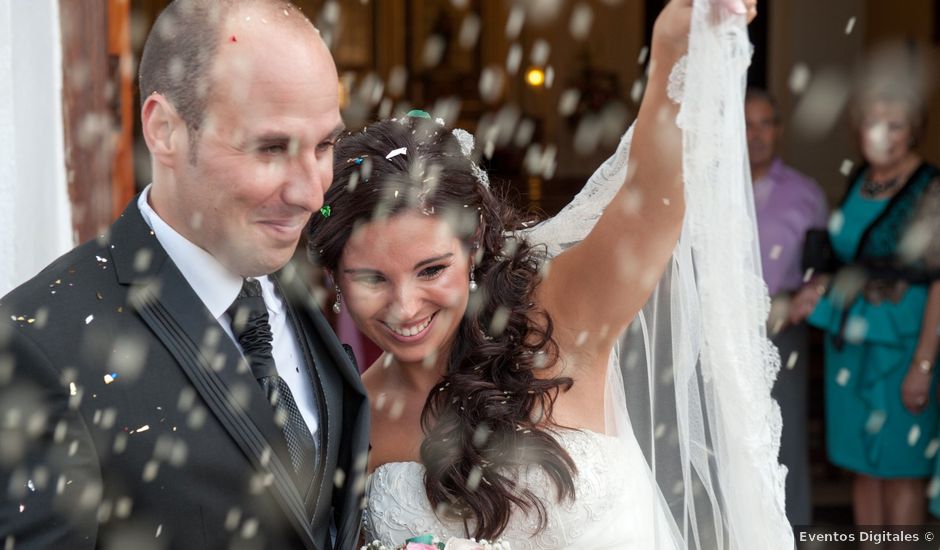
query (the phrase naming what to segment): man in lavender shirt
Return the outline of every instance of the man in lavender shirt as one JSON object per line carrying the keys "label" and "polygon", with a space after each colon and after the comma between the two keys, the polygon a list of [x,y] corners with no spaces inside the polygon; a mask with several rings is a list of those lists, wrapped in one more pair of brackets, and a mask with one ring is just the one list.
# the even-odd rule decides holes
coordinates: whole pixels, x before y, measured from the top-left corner
{"label": "man in lavender shirt", "polygon": [[811,508],[807,436],[807,332],[804,316],[788,315],[790,299],[806,283],[801,267],[802,248],[807,230],[826,226],[828,211],[825,195],[813,180],[783,163],[777,154],[777,145],[782,133],[782,125],[775,101],[767,91],[752,88],[747,91],[745,107],[748,146],[756,209],[763,275],[773,301],[768,329],[772,340],[779,349],[783,365],[772,393],[780,404],[783,420],[780,460],[788,469],[786,496],[787,515],[792,525],[807,525],[811,523]]}

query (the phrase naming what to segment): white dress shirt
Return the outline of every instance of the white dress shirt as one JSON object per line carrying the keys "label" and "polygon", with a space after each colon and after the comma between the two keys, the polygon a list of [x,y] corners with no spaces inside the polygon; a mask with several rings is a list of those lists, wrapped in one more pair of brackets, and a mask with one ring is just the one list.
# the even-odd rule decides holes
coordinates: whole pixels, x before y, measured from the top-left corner
{"label": "white dress shirt", "polygon": [[[153,210],[148,201],[150,186],[148,185],[138,199],[139,210],[160,243],[200,299],[233,342],[241,349],[232,331],[230,317],[226,312],[240,292],[243,282],[242,277],[231,273],[209,253],[186,239],[171,227]],[[307,425],[316,441],[318,421],[312,387],[303,365],[304,361],[297,337],[290,325],[290,321],[284,300],[276,294],[274,284],[268,275],[259,278],[273,336],[273,354],[278,374],[287,384]]]}

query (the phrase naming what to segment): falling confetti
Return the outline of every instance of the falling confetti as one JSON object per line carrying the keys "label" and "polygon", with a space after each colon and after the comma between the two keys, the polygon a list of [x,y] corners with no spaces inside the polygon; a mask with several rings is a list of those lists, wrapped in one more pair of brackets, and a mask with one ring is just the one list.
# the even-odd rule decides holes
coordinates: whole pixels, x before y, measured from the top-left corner
{"label": "falling confetti", "polygon": [[934,476],[929,483],[926,493],[927,497],[931,499],[935,498],[940,492],[940,478]]}
{"label": "falling confetti", "polygon": [[847,35],[851,34],[855,26],[856,21],[856,17],[852,15],[847,22],[845,29],[845,34]]}
{"label": "falling confetti", "polygon": [[907,438],[908,445],[912,446],[916,445],[919,440],[921,434],[921,430],[919,425],[915,424],[910,428]]}
{"label": "falling confetti", "polygon": [[569,24],[569,31],[576,40],[583,40],[588,37],[593,21],[593,12],[588,4],[581,2],[573,10]]}
{"label": "falling confetti", "polygon": [[864,341],[868,331],[868,323],[867,319],[861,316],[850,316],[846,324],[845,331],[845,337],[847,341],[854,343],[860,343]]}
{"label": "falling confetti", "polygon": [[798,95],[803,93],[806,89],[809,83],[811,76],[810,68],[804,63],[797,63],[793,68],[790,74],[788,82],[789,88],[793,93]]}
{"label": "falling confetti", "polygon": [[845,387],[848,383],[851,375],[850,371],[846,368],[841,368],[838,372],[836,379],[837,385]]}
{"label": "falling confetti", "polygon": [[844,176],[848,177],[852,170],[854,166],[853,160],[846,159],[842,161],[839,172]]}
{"label": "falling confetti", "polygon": [[88,315],[85,319],[85,321],[84,321],[86,325],[90,324],[93,320],[94,319],[94,315]]}
{"label": "falling confetti", "polygon": [[880,432],[886,419],[886,415],[884,411],[878,410],[873,410],[870,414],[865,425],[865,431],[869,434],[876,434]]}
{"label": "falling confetti", "polygon": [[933,438],[928,444],[925,449],[924,456],[928,459],[933,459],[937,452],[940,447],[940,440]]}

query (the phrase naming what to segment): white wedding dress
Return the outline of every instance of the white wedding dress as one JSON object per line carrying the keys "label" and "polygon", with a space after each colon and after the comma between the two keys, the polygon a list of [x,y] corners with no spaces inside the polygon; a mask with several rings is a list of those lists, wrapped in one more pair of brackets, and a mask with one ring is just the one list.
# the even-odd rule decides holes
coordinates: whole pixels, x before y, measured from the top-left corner
{"label": "white wedding dress", "polygon": [[[793,534],[784,512],[784,470],[777,462],[781,425],[779,410],[769,393],[781,361],[764,330],[770,301],[762,277],[744,128],[744,84],[751,53],[744,18],[718,9],[714,0],[694,0],[688,54],[670,75],[669,96],[681,104],[677,122],[683,133],[683,171],[686,211],[680,239],[656,289],[611,354],[605,391],[606,433],[557,430],[555,435],[577,464],[574,502],[555,503],[554,488],[536,466],[519,471],[519,481],[543,499],[548,515],[546,528],[535,534],[536,520],[516,510],[501,537],[515,549],[644,550],[793,550]],[[363,522],[366,541],[380,540],[391,549],[413,536],[468,537],[464,523],[443,523],[432,510],[425,494],[422,464],[407,462],[382,464],[371,476]],[[558,215],[524,232],[528,241],[545,245],[551,257],[585,238],[625,180],[632,128],[624,137],[616,153],[596,171],[579,194]]]}
{"label": "white wedding dress", "polygon": [[[537,518],[517,512],[500,538],[510,543],[513,550],[560,549],[648,549],[673,548],[663,544],[672,539],[658,506],[653,506],[656,492],[646,461],[634,438],[632,446],[627,440],[590,431],[560,430],[554,435],[576,463],[578,472],[575,478],[575,500],[556,503],[554,486],[541,469],[534,466],[520,472],[521,482],[545,503],[548,516],[546,528],[537,532]],[[431,533],[446,541],[448,537],[469,538],[462,522],[443,522],[432,513],[423,482],[424,467],[418,462],[395,462],[382,465],[374,472],[363,518],[363,527],[367,541],[379,540],[390,549],[416,534]]]}

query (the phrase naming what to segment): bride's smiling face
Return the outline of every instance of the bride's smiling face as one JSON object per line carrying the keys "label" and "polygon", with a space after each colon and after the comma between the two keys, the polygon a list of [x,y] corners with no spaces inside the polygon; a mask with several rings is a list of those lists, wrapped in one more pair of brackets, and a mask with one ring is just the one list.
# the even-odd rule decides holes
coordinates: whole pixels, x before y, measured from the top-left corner
{"label": "bride's smiling face", "polygon": [[399,363],[418,363],[435,358],[449,347],[467,307],[469,295],[469,254],[448,223],[438,217],[412,212],[407,212],[363,225],[352,234],[343,251],[335,276],[342,293],[343,304],[361,331],[385,351],[393,354]]}

